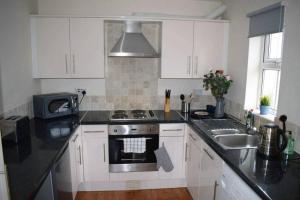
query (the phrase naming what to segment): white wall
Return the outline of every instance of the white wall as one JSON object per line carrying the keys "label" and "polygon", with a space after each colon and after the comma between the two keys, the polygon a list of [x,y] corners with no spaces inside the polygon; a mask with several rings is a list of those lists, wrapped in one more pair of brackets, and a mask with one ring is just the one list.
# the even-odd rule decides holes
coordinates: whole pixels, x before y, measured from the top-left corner
{"label": "white wall", "polygon": [[229,50],[228,65],[228,74],[233,78],[234,82],[229,90],[227,97],[231,100],[242,105],[244,105],[245,100],[246,82],[247,73],[248,55],[249,39],[248,41],[249,20],[246,16],[249,12],[253,11],[271,4],[278,2],[280,0],[249,0],[245,1],[237,0],[224,0],[227,7],[226,18],[230,20]]}
{"label": "white wall", "polygon": [[300,16],[300,0],[288,0],[287,3],[285,19],[285,34],[284,39],[283,58],[281,79],[279,101],[279,114],[287,114],[290,121],[300,126],[300,105],[299,107],[300,99],[300,78],[299,80],[300,72],[300,59],[299,55],[300,51],[300,38],[299,40],[300,32],[300,22],[299,24]]}
{"label": "white wall", "polygon": [[30,101],[32,97],[32,95],[39,91],[39,83],[32,79],[31,53],[30,44],[30,37],[29,14],[32,9],[31,6],[34,5],[34,1],[24,0],[1,0],[0,5],[0,56],[1,76],[2,104],[4,113],[18,106],[26,103]]}
{"label": "white wall", "polygon": [[38,6],[39,14],[55,14],[66,15],[70,14],[89,15],[106,15],[110,16],[121,15],[130,15],[134,12],[149,12],[171,14],[181,15],[198,16],[206,15],[212,10],[220,5],[220,1],[216,0],[207,1],[195,0],[128,0],[38,0]]}

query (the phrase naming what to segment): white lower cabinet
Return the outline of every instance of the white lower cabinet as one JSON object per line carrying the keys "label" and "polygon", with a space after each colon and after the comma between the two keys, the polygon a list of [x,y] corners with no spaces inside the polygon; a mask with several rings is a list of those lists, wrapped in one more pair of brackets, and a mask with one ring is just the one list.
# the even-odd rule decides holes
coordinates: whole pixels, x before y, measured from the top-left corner
{"label": "white lower cabinet", "polygon": [[107,125],[91,126],[86,125],[82,127],[82,132],[83,152],[84,174],[84,182],[109,181],[109,171],[108,148],[108,142]]}
{"label": "white lower cabinet", "polygon": [[193,199],[194,200],[215,200],[217,196],[219,182],[221,176],[222,170],[222,161],[212,149],[195,133],[191,130],[189,130],[188,145],[188,150],[187,173],[187,183],[188,189]]}
{"label": "white lower cabinet", "polygon": [[203,141],[202,146],[201,152],[200,169],[199,177],[200,181],[199,188],[199,200],[215,200],[216,198],[222,171],[222,161],[216,153]]}
{"label": "white lower cabinet", "polygon": [[159,173],[159,178],[162,179],[184,179],[185,177],[185,144],[184,140],[185,124],[160,124],[160,131],[159,146],[161,147],[164,145],[169,155],[171,160],[174,167],[174,169],[173,170],[169,172],[165,172],[162,168],[160,168]]}
{"label": "white lower cabinet", "polygon": [[184,178],[184,137],[160,137],[160,146],[164,145],[168,153],[173,164],[174,168],[173,170],[169,172],[165,172],[162,168],[160,168],[159,173],[159,178],[162,179],[173,179]]}
{"label": "white lower cabinet", "polygon": [[223,166],[222,175],[219,188],[217,194],[217,200],[250,200],[248,199],[255,200],[260,200],[261,198],[233,171],[230,168],[230,167],[225,164]]}
{"label": "white lower cabinet", "polygon": [[71,171],[72,189],[73,199],[75,199],[80,184],[83,180],[83,170],[82,155],[81,128],[82,127],[78,127],[69,142],[70,159],[71,165]]}
{"label": "white lower cabinet", "polygon": [[186,175],[187,181],[187,186],[190,193],[193,199],[195,200],[199,199],[199,188],[200,182],[199,184],[200,178],[199,180],[200,174],[200,158],[201,150],[196,144],[194,141],[194,138],[189,133],[187,143],[188,141],[188,150],[187,167],[187,171]]}
{"label": "white lower cabinet", "polygon": [[233,172],[213,150],[192,130],[188,127],[188,148],[187,171],[186,175],[187,181],[187,186],[193,200],[247,200],[249,199],[254,200],[258,200],[260,199],[256,193],[237,175]]}

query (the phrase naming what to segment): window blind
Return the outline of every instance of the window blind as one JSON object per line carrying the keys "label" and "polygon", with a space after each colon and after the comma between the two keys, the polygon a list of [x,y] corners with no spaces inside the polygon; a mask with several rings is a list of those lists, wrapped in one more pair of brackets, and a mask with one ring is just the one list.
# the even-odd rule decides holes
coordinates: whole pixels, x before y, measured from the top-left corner
{"label": "window blind", "polygon": [[280,2],[258,10],[250,13],[246,16],[250,18],[249,33],[249,37],[253,37],[270,34],[280,32],[282,32],[284,19],[284,7]]}

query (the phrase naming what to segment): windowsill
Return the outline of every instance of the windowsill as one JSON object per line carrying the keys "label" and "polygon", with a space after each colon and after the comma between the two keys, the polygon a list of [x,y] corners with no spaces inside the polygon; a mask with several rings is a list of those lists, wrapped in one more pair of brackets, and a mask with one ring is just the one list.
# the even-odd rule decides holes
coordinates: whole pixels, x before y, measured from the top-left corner
{"label": "windowsill", "polygon": [[254,115],[259,116],[261,118],[263,118],[270,121],[274,122],[275,120],[276,115],[273,114],[263,115],[260,114],[260,110],[258,109],[257,109],[253,111]]}

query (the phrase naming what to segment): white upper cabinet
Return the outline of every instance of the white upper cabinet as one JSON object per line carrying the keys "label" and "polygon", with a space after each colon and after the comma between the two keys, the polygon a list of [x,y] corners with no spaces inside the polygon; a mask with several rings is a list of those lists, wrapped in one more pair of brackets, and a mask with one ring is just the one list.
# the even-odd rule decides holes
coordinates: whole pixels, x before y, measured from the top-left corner
{"label": "white upper cabinet", "polygon": [[103,20],[98,18],[61,18],[33,17],[31,21],[32,55],[33,55],[34,78],[104,78],[104,41]]}
{"label": "white upper cabinet", "polygon": [[193,42],[193,21],[182,21],[168,20],[163,22],[162,35],[162,45],[161,68],[161,78],[191,78],[192,74],[192,64]]}
{"label": "white upper cabinet", "polygon": [[195,78],[201,78],[211,70],[218,70],[220,69],[225,70],[226,65],[227,61],[227,54],[228,32],[228,23],[218,22],[208,22],[202,21],[204,22],[195,22],[194,27],[194,48],[193,73]]}
{"label": "white upper cabinet", "polygon": [[34,78],[70,78],[70,64],[69,33],[69,18],[32,18],[32,42],[34,73]]}
{"label": "white upper cabinet", "polygon": [[70,32],[71,52],[71,56],[72,70],[71,68],[72,77],[77,78],[103,78],[104,76],[104,40],[103,20],[96,18],[70,18]]}
{"label": "white upper cabinet", "polygon": [[228,28],[228,22],[218,21],[184,21],[168,20],[163,22],[162,35],[162,47],[161,70],[161,78],[203,78],[203,75],[213,69],[221,69],[226,70],[227,58]]}

